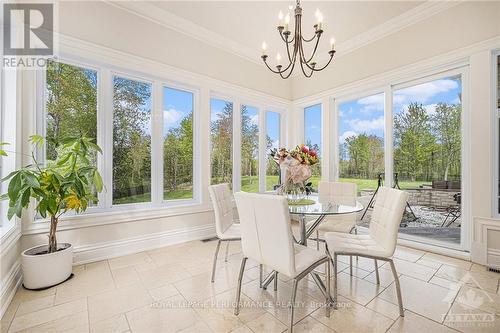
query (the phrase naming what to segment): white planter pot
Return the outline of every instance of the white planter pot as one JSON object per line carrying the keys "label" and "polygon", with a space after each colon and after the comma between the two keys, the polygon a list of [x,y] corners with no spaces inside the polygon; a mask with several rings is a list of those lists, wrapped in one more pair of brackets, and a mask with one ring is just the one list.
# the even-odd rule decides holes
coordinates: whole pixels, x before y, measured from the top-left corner
{"label": "white planter pot", "polygon": [[[72,272],[73,254],[73,248],[71,244],[67,243],[60,243],[58,246],[58,251],[51,253],[45,253],[48,247],[47,245],[38,246],[30,248],[24,251],[21,256],[21,261],[23,276],[23,283],[25,288],[30,289],[37,289],[50,287],[58,284],[69,278]],[[35,254],[41,252],[44,254]]]}

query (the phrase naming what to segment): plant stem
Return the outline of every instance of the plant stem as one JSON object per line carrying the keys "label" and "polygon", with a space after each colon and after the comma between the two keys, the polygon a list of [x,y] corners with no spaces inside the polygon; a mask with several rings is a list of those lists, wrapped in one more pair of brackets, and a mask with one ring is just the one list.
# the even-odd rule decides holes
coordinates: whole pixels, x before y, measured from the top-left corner
{"label": "plant stem", "polygon": [[52,253],[57,251],[56,229],[57,228],[58,218],[55,216],[51,216],[50,230],[49,235],[49,250],[48,248],[49,253]]}

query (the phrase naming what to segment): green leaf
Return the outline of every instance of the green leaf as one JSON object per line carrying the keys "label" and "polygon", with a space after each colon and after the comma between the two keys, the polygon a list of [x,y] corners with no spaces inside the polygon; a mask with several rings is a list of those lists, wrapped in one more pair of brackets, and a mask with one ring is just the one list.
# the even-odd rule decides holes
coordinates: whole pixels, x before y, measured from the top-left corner
{"label": "green leaf", "polygon": [[30,196],[31,192],[30,188],[28,188],[23,191],[25,192],[22,192],[21,201],[21,205],[22,207],[26,207],[29,203]]}
{"label": "green leaf", "polygon": [[42,146],[44,143],[44,138],[42,136],[35,134],[36,135],[31,135],[29,138],[30,143],[31,143],[36,146]]}
{"label": "green leaf", "polygon": [[38,181],[37,177],[30,173],[23,173],[24,177],[24,179],[29,186],[32,187],[36,187],[36,188],[40,187],[39,181]]}
{"label": "green leaf", "polygon": [[15,207],[13,206],[11,207],[9,207],[7,215],[8,220],[11,220],[14,215],[15,215],[16,211]]}
{"label": "green leaf", "polygon": [[19,172],[20,171],[14,171],[10,173],[5,177],[1,179],[0,178],[0,182],[3,182],[9,179]]}
{"label": "green leaf", "polygon": [[102,178],[100,174],[96,169],[93,175],[93,182],[97,192],[102,192],[103,188],[103,183]]}
{"label": "green leaf", "polygon": [[9,197],[11,201],[15,201],[16,199],[19,195],[19,191],[21,190],[22,186],[22,181],[21,174],[19,171],[11,180],[8,187],[8,191]]}
{"label": "green leaf", "polygon": [[45,200],[41,200],[38,205],[38,210],[41,216],[44,218],[46,217],[47,207],[47,201]]}

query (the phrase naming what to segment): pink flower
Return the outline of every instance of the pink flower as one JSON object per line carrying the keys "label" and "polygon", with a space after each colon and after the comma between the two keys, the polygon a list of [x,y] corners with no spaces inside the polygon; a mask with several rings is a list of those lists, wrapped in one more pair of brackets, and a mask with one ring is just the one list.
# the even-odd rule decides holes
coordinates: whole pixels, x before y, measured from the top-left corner
{"label": "pink flower", "polygon": [[305,153],[308,153],[309,151],[309,147],[304,145],[304,146],[301,147],[301,151]]}
{"label": "pink flower", "polygon": [[317,155],[317,153],[316,152],[311,150],[310,152],[309,150],[309,155],[313,157],[316,157]]}

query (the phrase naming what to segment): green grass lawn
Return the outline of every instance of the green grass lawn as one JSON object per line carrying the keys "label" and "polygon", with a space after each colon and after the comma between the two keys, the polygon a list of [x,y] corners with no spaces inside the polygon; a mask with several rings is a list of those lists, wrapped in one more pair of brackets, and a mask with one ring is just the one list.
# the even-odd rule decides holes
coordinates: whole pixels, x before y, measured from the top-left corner
{"label": "green grass lawn", "polygon": [[[113,205],[133,203],[151,202],[151,193],[145,193],[143,194],[136,195],[115,199],[114,198]],[[344,182],[351,182],[356,184],[358,188],[358,191],[365,190],[374,190],[377,186],[377,180],[360,179],[350,178],[340,178],[339,181]],[[192,189],[188,188],[189,189],[179,189],[175,191],[164,191],[164,200],[168,200],[191,199],[193,195]],[[242,176],[241,190],[247,192],[258,192],[259,186],[258,176]],[[417,188],[423,184],[427,184],[430,182],[422,181],[417,181],[413,182],[409,181],[400,181],[400,186],[402,189]],[[272,191],[274,185],[278,184],[278,176],[266,176],[266,191]],[[309,179],[313,185],[314,190],[317,191],[318,185],[320,178],[319,176],[314,176]]]}

